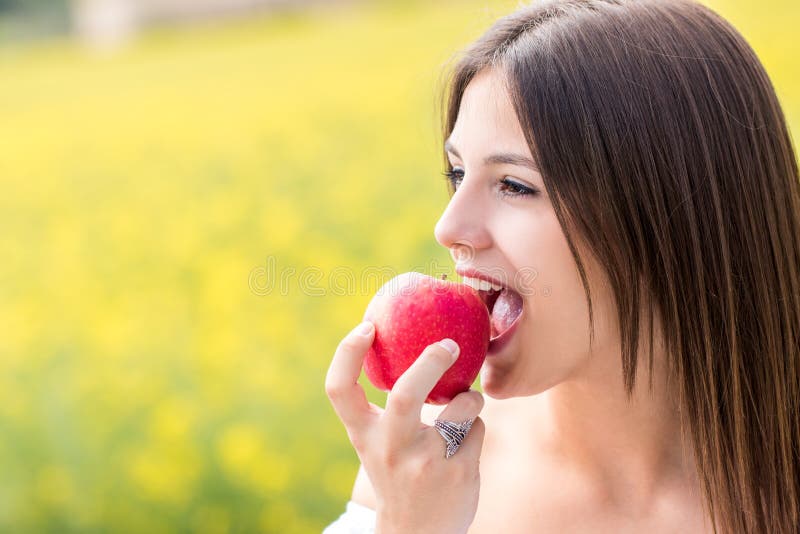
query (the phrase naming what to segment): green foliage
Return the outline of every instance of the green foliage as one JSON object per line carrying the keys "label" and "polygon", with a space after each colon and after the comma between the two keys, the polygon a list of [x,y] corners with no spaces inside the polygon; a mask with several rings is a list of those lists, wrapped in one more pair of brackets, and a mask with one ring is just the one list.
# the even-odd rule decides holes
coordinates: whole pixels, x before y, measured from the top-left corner
{"label": "green foliage", "polygon": [[0,13],[7,12],[33,11],[56,10],[61,11],[65,10],[67,4],[67,0],[0,0]]}
{"label": "green foliage", "polygon": [[[323,391],[324,375],[337,342],[359,319],[378,281],[360,282],[349,292],[336,291],[335,267],[360,275],[366,267],[386,267],[396,272],[450,264],[449,256],[434,242],[432,229],[447,200],[440,164],[435,90],[442,65],[456,49],[517,3],[504,1],[488,10],[479,1],[454,3],[386,3],[340,12],[154,32],[113,56],[96,55],[68,42],[0,51],[0,185],[0,394],[0,532],[318,532],[341,512],[351,489],[358,461]],[[779,41],[772,32],[751,34],[775,67],[776,82],[797,125],[797,79],[780,55],[792,32]],[[262,275],[272,260],[280,274],[294,270],[285,290],[264,291]],[[323,273],[312,285],[325,293],[314,297],[299,278],[311,268]],[[781,15],[759,13],[751,20],[766,28]],[[384,395],[367,386],[370,399],[382,405]]]}
{"label": "green foliage", "polygon": [[24,42],[67,33],[70,26],[70,12],[68,0],[0,0],[0,44],[11,42]]}

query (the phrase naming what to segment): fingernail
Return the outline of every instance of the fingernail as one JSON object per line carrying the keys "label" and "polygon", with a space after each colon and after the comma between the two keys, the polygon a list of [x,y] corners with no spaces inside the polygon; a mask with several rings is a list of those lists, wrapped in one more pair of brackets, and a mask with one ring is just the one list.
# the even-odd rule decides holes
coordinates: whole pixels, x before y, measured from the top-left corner
{"label": "fingernail", "polygon": [[356,329],[357,334],[365,337],[370,335],[374,329],[374,325],[369,321],[365,321],[360,324]]}
{"label": "fingernail", "polygon": [[453,340],[448,338],[445,338],[439,342],[440,345],[450,352],[454,359],[458,356],[459,352],[459,347],[457,343]]}

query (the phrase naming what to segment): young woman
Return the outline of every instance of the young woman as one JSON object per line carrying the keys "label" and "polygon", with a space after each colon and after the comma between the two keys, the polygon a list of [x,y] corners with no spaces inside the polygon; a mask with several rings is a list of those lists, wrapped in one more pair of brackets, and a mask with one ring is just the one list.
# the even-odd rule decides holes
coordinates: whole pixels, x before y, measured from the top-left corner
{"label": "young woman", "polygon": [[[499,20],[461,55],[447,86],[444,138],[451,199],[434,232],[438,241],[452,251],[458,273],[504,286],[503,311],[492,310],[495,336],[480,376],[484,396],[474,390],[458,395],[445,408],[422,405],[427,393],[453,361],[448,341],[429,346],[395,385],[384,410],[367,401],[357,379],[375,329],[367,322],[342,339],[325,380],[327,393],[362,462],[348,510],[327,532],[434,533],[702,532],[790,534],[800,531],[800,188],[796,158],[778,99],[763,66],[742,36],[714,11],[690,0],[541,0]],[[474,422],[453,457],[445,458],[445,442],[433,424],[435,419]]]}

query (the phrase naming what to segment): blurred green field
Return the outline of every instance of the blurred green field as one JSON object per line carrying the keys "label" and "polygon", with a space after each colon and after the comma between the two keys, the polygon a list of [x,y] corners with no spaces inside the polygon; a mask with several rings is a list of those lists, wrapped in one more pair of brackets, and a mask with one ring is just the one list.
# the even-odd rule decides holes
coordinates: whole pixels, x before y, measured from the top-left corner
{"label": "blurred green field", "polygon": [[[433,226],[448,200],[440,165],[435,92],[442,65],[453,52],[518,2],[379,2],[343,9],[149,32],[116,54],[95,54],[68,40],[0,50],[0,460],[0,532],[233,532],[316,533],[342,513],[358,462],[322,388],[335,343],[358,321],[378,281],[345,290],[341,268],[357,274],[370,266],[402,271],[449,265],[449,256],[433,240]],[[796,134],[800,125],[800,70],[796,32],[800,14],[796,2],[719,2],[711,3],[746,35],[766,64]],[[266,288],[268,266],[286,277],[284,287]],[[368,388],[371,400],[383,404],[384,395]]]}

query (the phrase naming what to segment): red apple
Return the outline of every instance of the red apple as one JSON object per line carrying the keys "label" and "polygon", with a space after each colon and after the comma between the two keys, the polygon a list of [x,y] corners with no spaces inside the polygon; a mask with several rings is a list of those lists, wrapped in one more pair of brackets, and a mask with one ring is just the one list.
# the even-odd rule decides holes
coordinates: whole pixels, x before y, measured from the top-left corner
{"label": "red apple", "polygon": [[464,284],[435,278],[416,272],[408,272],[396,276],[381,287],[368,305],[363,318],[375,324],[375,338],[365,357],[364,367],[367,377],[376,388],[389,392],[396,381],[420,355],[429,344],[448,338],[457,342],[460,348],[458,359],[444,374],[424,401],[433,404],[446,404],[457,394],[468,390],[478,374],[486,356],[490,338],[491,327],[488,309],[476,290]]}

